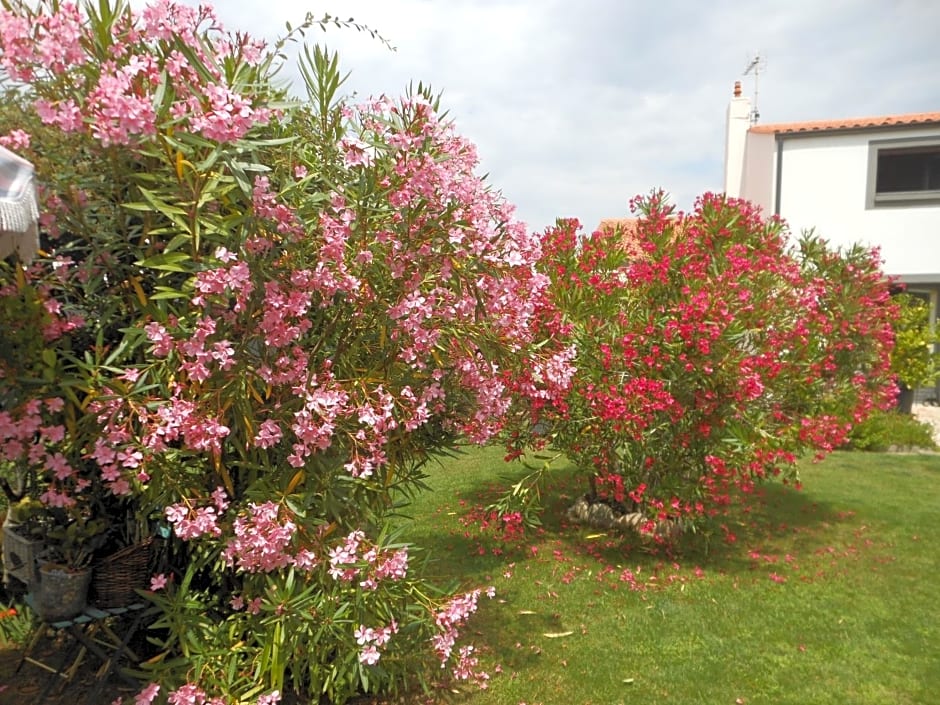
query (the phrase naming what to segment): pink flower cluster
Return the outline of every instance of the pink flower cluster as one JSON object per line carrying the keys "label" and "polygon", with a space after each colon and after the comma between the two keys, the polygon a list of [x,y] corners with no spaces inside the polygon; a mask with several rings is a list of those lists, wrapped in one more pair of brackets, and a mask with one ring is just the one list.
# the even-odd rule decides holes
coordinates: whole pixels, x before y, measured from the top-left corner
{"label": "pink flower cluster", "polygon": [[479,659],[474,655],[475,647],[472,645],[465,645],[458,648],[457,660],[452,670],[454,677],[460,680],[469,680],[475,682],[480,688],[485,689],[490,675],[484,671],[479,669]]}
{"label": "pink flower cluster", "polygon": [[[67,132],[87,129],[103,146],[132,144],[155,135],[162,120],[173,120],[175,129],[186,129],[205,138],[222,142],[234,142],[245,136],[253,127],[267,123],[274,112],[228,86],[220,67],[232,60],[255,66],[264,51],[264,45],[241,35],[233,37],[225,33],[209,6],[192,7],[169,0],[159,0],[113,24],[110,51],[111,60],[102,63],[96,72],[88,69],[96,63],[83,41],[92,46],[101,40],[93,34],[89,21],[72,1],[53,5],[43,3],[27,17],[20,12],[0,10],[0,67],[13,79],[40,85],[45,79],[67,78],[75,88],[73,97],[50,101],[38,96],[33,106],[44,123],[55,125]],[[178,50],[176,41],[187,42],[187,51]],[[168,107],[160,102],[170,100]]]}
{"label": "pink flower cluster", "polygon": [[342,545],[337,546],[329,551],[329,575],[336,580],[351,582],[360,577],[359,587],[366,590],[375,590],[381,581],[388,580],[397,581],[405,578],[408,570],[408,552],[406,547],[395,550],[382,550],[366,541],[364,531],[354,531],[347,536]]}
{"label": "pink flower cluster", "polygon": [[[162,687],[156,683],[150,683],[134,697],[134,705],[150,705],[156,699]],[[117,702],[118,703],[122,702],[120,698]]]}
{"label": "pink flower cluster", "polygon": [[393,635],[398,632],[398,623],[393,619],[388,626],[376,629],[370,628],[360,625],[354,632],[354,637],[362,648],[359,655],[359,662],[368,665],[374,665],[379,661],[381,654],[379,650],[387,644]]}
{"label": "pink flower cluster", "polygon": [[253,108],[249,101],[226,86],[210,84],[206,86],[203,99],[208,104],[199,106],[200,110],[193,111],[190,121],[191,129],[208,139],[220,142],[233,142],[245,136],[254,125],[267,123],[270,116],[270,110]]}
{"label": "pink flower cluster", "polygon": [[[165,327],[155,322],[148,324],[145,329],[148,338],[153,344],[154,354],[163,357],[171,354],[174,350],[179,354],[181,361],[180,366],[189,378],[197,382],[205,382],[215,369],[227,372],[234,364],[235,349],[227,339],[221,339],[216,336],[217,321],[209,316],[204,316],[194,322],[193,329],[187,336],[178,341],[174,340]],[[197,288],[206,289],[210,286],[204,276],[201,280],[197,278]]]}
{"label": "pink flower cluster", "polygon": [[76,2],[61,2],[57,12],[48,14],[42,13],[30,18],[26,18],[11,10],[0,9],[0,67],[15,81],[28,82],[34,80],[39,72],[49,72],[53,74],[61,74],[69,68],[84,63],[86,56],[82,46],[82,18]]}
{"label": "pink flower cluster", "polygon": [[204,305],[204,295],[227,295],[235,297],[232,311],[239,312],[243,310],[247,300],[255,287],[250,277],[250,269],[246,262],[237,260],[236,256],[220,247],[215,256],[222,262],[222,266],[197,273],[195,283],[195,287],[198,294],[192,299],[192,303],[197,306]]}
{"label": "pink flower cluster", "polygon": [[[102,426],[102,431],[88,456],[98,464],[102,478],[115,495],[129,494],[133,482],[146,483],[151,479],[147,469],[153,456],[180,442],[183,448],[192,452],[220,454],[222,442],[231,430],[214,417],[203,414],[197,403],[175,396],[158,404],[153,404],[148,408],[128,408],[121,397],[99,399],[89,405],[89,410],[97,415],[97,420]],[[207,509],[199,510],[199,524],[207,528],[212,522]],[[132,384],[139,379],[137,370],[124,371],[121,377]],[[151,329],[148,333],[156,337],[160,336]]]}
{"label": "pink flower cluster", "polygon": [[26,132],[20,129],[15,129],[4,135],[0,135],[0,145],[14,151],[27,149],[30,145],[31,141],[31,136]]}
{"label": "pink flower cluster", "polygon": [[[192,683],[188,683],[168,693],[167,699],[168,705],[228,705],[229,701],[221,697],[211,697],[200,687]],[[152,705],[161,690],[161,685],[154,683],[150,683],[134,697],[134,705]],[[278,705],[281,701],[281,693],[276,690],[266,694],[262,695],[257,698],[254,705]],[[124,699],[120,697],[110,705],[122,705]]]}
{"label": "pink flower cluster", "polygon": [[0,460],[36,469],[39,473],[48,475],[49,485],[39,498],[43,503],[55,507],[70,507],[76,503],[74,494],[86,488],[90,483],[86,478],[80,477],[67,458],[56,448],[65,440],[66,432],[65,424],[49,421],[49,417],[55,417],[64,407],[64,401],[56,396],[44,399],[31,399],[14,411],[0,410]]}
{"label": "pink flower cluster", "polygon": [[224,698],[210,698],[203,689],[196,685],[188,683],[175,690],[170,692],[167,699],[168,705],[226,705]]}
{"label": "pink flower cluster", "polygon": [[[253,185],[252,200],[253,210],[256,217],[274,222],[277,233],[300,237],[304,232],[299,219],[292,209],[279,199],[278,194],[274,192],[267,176],[258,176],[255,180]],[[256,242],[251,249],[263,251],[266,247],[262,244]],[[270,241],[264,241],[270,246]]]}
{"label": "pink flower cluster", "polygon": [[50,319],[43,325],[43,336],[46,341],[51,342],[56,340],[68,333],[84,327],[86,321],[79,315],[64,311],[59,301],[52,298],[49,292],[43,288],[40,293],[44,297],[43,306],[44,310],[50,315]]}
{"label": "pink flower cluster", "polygon": [[[289,550],[297,527],[292,521],[280,519],[281,509],[278,504],[269,501],[260,505],[249,503],[246,516],[239,516],[233,523],[233,534],[222,553],[222,557],[226,564],[246,572],[269,572],[294,564],[296,560]],[[316,564],[309,561],[305,552],[302,568],[311,569]]]}
{"label": "pink flower cluster", "polygon": [[151,84],[159,83],[159,67],[151,56],[140,57],[134,56],[128,64],[120,68],[115,64],[102,66],[102,72],[97,85],[87,96],[83,110],[89,115],[92,135],[97,138],[104,147],[130,144],[135,138],[150,137],[156,133],[157,118],[152,97],[138,94],[137,85],[142,81]]}
{"label": "pink flower cluster", "polygon": [[293,413],[293,421],[290,427],[296,440],[292,445],[292,451],[287,460],[294,467],[304,467],[307,458],[316,453],[328,449],[332,444],[337,422],[343,417],[349,414],[349,394],[336,383],[331,372],[328,370],[321,375],[311,376],[310,383],[303,388],[304,406]]}
{"label": "pink flower cluster", "polygon": [[161,406],[151,415],[142,419],[149,422],[150,432],[142,438],[146,447],[155,451],[164,451],[169,443],[181,440],[185,448],[198,452],[220,453],[222,441],[228,436],[230,429],[215,418],[202,413],[200,407],[194,402],[174,396],[165,405]]}
{"label": "pink flower cluster", "polygon": [[176,503],[165,508],[164,513],[168,521],[173,527],[175,533],[181,540],[191,540],[204,535],[219,537],[223,531],[217,522],[221,514],[229,506],[223,488],[219,487],[211,495],[212,505],[196,506],[190,501]]}
{"label": "pink flower cluster", "polygon": [[[442,668],[446,667],[450,660],[459,635],[459,629],[478,608],[478,601],[482,592],[479,588],[470,592],[454,597],[435,615],[435,622],[440,632],[432,638],[432,644],[438,655]],[[462,680],[473,680],[482,687],[486,687],[487,673],[477,670],[478,660],[473,654],[474,648],[468,645],[459,648],[452,672],[455,677]],[[487,597],[495,597],[495,590],[491,587],[486,590]]]}
{"label": "pink flower cluster", "polygon": [[[54,271],[50,273],[39,261],[21,271],[27,286],[20,286],[12,283],[0,287],[0,297],[21,298],[26,295],[34,300],[28,301],[28,306],[40,305],[43,313],[37,322],[40,326],[43,339],[49,343],[53,343],[66,334],[82,328],[85,324],[85,319],[74,311],[63,305],[59,287],[72,273],[72,260],[65,257],[56,257]],[[29,135],[21,130],[14,130],[8,135],[20,143],[29,142]],[[61,201],[56,197],[50,196],[49,201]],[[49,214],[42,212],[41,219]],[[1,145],[4,138],[0,138]]]}

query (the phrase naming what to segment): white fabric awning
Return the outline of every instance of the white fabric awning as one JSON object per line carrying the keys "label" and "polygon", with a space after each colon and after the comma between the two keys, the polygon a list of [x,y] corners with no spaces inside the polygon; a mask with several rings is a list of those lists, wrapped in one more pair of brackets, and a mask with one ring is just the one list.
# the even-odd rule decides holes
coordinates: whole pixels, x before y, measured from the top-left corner
{"label": "white fabric awning", "polygon": [[16,252],[23,261],[30,261],[39,247],[38,234],[38,203],[34,169],[31,163],[0,145],[0,260]]}

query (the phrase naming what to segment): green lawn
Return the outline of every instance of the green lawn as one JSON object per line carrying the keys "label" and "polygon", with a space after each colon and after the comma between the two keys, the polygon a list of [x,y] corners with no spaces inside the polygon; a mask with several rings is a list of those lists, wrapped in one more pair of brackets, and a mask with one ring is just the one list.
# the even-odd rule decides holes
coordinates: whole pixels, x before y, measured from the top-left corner
{"label": "green lawn", "polygon": [[564,509],[581,489],[568,470],[559,470],[550,489],[544,530],[508,544],[471,521],[506,483],[493,483],[493,476],[521,466],[505,466],[498,449],[476,449],[431,471],[431,488],[412,505],[407,537],[432,553],[431,571],[443,582],[455,577],[468,586],[495,585],[498,597],[484,603],[467,630],[493,676],[487,691],[462,686],[456,700],[467,705],[666,703],[875,704],[931,703],[940,697],[940,608],[936,583],[940,575],[940,455],[839,454],[818,465],[805,464],[801,491],[774,484],[763,487],[746,508],[738,508],[722,520],[736,540],[728,543],[720,530],[706,542],[702,537],[677,556],[658,554],[620,537],[563,525]]}

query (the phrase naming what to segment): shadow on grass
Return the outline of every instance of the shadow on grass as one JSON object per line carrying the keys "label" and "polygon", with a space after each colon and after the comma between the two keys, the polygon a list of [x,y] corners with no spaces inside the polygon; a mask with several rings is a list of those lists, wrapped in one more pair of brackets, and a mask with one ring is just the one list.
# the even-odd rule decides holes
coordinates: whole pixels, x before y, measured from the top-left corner
{"label": "shadow on grass", "polygon": [[[662,702],[677,687],[676,702],[732,702],[716,683],[735,682],[752,691],[754,702],[837,702],[816,697],[829,690],[845,692],[853,702],[882,702],[885,693],[908,693],[897,702],[919,702],[920,684],[936,683],[936,660],[928,644],[936,643],[936,609],[928,576],[937,573],[936,553],[930,550],[940,539],[936,513],[940,459],[837,454],[820,466],[801,465],[807,489],[798,490],[771,481],[739,499],[705,531],[684,538],[673,550],[645,544],[638,538],[569,525],[564,517],[569,506],[587,487],[570,467],[555,469],[547,480],[542,529],[508,541],[499,531],[479,529],[482,510],[526,473],[523,467],[504,464],[498,448],[470,452],[456,464],[432,470],[432,492],[420,498],[406,538],[431,551],[437,575],[461,579],[468,588],[494,584],[497,599],[485,602],[466,628],[465,640],[478,646],[480,655],[507,674],[492,687],[498,698],[475,696],[465,689],[456,702],[579,702],[586,682],[599,693],[612,682],[617,697],[604,697],[604,702],[623,700],[621,664],[648,677],[632,686],[638,701]],[[773,680],[750,666],[756,656],[777,668]],[[781,700],[783,690],[800,693]],[[854,690],[863,682],[868,695]],[[879,672],[874,661],[887,663]]]}
{"label": "shadow on grass", "polygon": [[464,576],[469,580],[490,578],[501,573],[506,566],[544,557],[546,552],[558,552],[596,562],[598,570],[627,563],[652,572],[665,564],[694,565],[708,571],[732,574],[753,570],[752,549],[806,553],[825,547],[832,527],[850,522],[854,514],[820,499],[810,491],[769,481],[748,494],[738,494],[724,511],[696,533],[686,534],[673,545],[660,545],[634,534],[605,531],[570,524],[565,517],[569,506],[586,490],[586,480],[569,465],[551,471],[543,491],[542,526],[521,537],[506,538],[496,517],[486,511],[511,486],[528,472],[522,465],[503,463],[497,449],[474,450],[459,459],[456,468],[444,467],[432,469],[432,492],[422,500],[424,511],[406,533],[408,540],[431,551],[430,576]]}

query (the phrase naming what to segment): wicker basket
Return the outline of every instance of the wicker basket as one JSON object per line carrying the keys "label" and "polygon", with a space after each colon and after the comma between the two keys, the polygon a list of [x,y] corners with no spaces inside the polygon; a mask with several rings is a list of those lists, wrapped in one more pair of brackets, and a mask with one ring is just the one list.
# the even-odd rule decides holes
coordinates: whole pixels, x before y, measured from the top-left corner
{"label": "wicker basket", "polygon": [[153,538],[143,542],[126,547],[100,560],[95,564],[92,582],[92,603],[101,608],[125,607],[141,600],[134,589],[144,589],[148,587],[149,570],[153,547]]}

